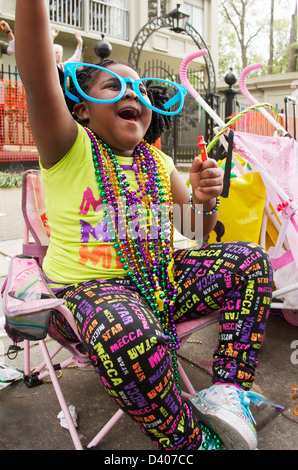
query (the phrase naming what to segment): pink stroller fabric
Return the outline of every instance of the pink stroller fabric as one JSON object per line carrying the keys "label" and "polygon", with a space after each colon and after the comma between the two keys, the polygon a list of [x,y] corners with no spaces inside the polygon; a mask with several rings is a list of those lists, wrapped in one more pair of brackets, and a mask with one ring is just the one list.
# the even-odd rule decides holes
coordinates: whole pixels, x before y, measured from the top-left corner
{"label": "pink stroller fabric", "polygon": [[[282,222],[282,217],[286,218],[288,213],[292,223],[288,226],[286,235],[296,264],[298,267],[298,219],[293,210],[289,210],[290,206],[298,210],[298,189],[297,185],[298,165],[298,145],[297,141],[289,137],[269,136],[264,136],[235,132],[234,139],[234,151],[245,160],[263,170],[274,180],[274,186],[261,174],[266,188],[268,199]],[[287,197],[287,199],[283,199],[278,192],[278,187],[281,188]]]}

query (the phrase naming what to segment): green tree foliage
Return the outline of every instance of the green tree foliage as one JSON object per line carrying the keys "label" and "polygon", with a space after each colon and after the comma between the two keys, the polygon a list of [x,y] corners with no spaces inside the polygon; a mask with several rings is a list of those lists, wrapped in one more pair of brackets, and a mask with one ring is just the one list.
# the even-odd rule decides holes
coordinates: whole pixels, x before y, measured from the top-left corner
{"label": "green tree foliage", "polygon": [[270,69],[270,9],[274,6],[272,49],[272,73],[283,73],[287,71],[290,43],[291,21],[293,25],[293,14],[296,13],[289,8],[289,2],[285,0],[238,0],[219,0],[219,80],[223,78],[231,67],[237,76],[247,65],[258,62],[262,63],[263,67],[254,73],[257,75],[266,75]]}

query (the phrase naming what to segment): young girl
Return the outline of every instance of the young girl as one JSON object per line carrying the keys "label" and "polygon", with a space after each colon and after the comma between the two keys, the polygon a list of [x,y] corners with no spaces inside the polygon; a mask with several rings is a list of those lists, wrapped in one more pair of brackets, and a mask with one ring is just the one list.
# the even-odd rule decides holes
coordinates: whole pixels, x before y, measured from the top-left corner
{"label": "young girl", "polygon": [[[154,143],[168,123],[170,106],[175,100],[164,93],[163,82],[153,89],[140,82],[138,74],[130,66],[111,61],[105,62],[98,67],[85,66],[77,72],[70,67],[65,73],[66,102],[60,83],[55,63],[45,0],[16,0],[16,56],[19,73],[26,89],[31,128],[39,152],[51,238],[43,268],[49,284],[73,312],[84,347],[111,398],[141,425],[142,431],[154,441],[159,449],[184,450],[223,448],[255,449],[257,441],[249,408],[250,399],[259,401],[263,398],[250,391],[254,379],[258,353],[264,332],[271,299],[272,273],[268,257],[259,246],[244,242],[208,245],[194,249],[173,251],[173,215],[170,207],[177,207],[174,223],[184,232],[198,222],[203,223],[203,236],[207,236],[214,227],[222,184],[221,172],[213,159],[203,162],[197,157],[190,170],[190,192],[174,166],[172,160],[147,142]],[[215,309],[221,309],[219,340],[214,355],[213,386],[198,393],[187,402],[182,400],[176,362],[179,343],[176,333],[176,323],[210,312]],[[56,313],[52,318],[52,324],[60,334],[71,339],[73,334],[65,320]],[[176,101],[183,102],[183,89],[176,87]],[[30,32],[34,29],[36,40],[33,45]]]}

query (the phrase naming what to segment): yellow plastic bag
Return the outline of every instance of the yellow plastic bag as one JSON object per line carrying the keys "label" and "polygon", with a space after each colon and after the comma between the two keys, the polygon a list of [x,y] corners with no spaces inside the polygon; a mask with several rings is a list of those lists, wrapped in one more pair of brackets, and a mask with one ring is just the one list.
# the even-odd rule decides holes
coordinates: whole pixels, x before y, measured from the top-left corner
{"label": "yellow plastic bag", "polygon": [[231,178],[230,183],[229,196],[225,198],[220,197],[220,204],[218,212],[218,223],[215,231],[224,231],[223,236],[219,235],[213,230],[209,236],[208,243],[213,243],[219,241],[245,241],[259,243],[260,234],[265,203],[266,191],[264,184],[261,177],[258,172],[252,172]]}
{"label": "yellow plastic bag", "polygon": [[[268,218],[266,228],[266,233],[265,248],[267,252],[270,247],[277,245],[276,244],[277,240],[279,233],[279,232],[273,222]],[[269,206],[272,212],[272,216],[276,218],[276,223],[280,225],[280,222],[277,216],[275,211],[270,204]],[[285,248],[284,245],[283,248]]]}

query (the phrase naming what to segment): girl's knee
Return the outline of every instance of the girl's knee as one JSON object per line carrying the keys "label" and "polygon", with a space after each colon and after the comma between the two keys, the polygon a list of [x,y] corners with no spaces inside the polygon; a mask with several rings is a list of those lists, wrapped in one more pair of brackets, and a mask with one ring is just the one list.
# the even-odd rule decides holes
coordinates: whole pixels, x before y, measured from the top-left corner
{"label": "girl's knee", "polygon": [[255,266],[255,270],[263,272],[261,274],[271,277],[272,269],[270,258],[267,252],[259,245],[250,243],[247,245],[251,252],[244,262],[244,266],[250,267],[251,266]]}
{"label": "girl's knee", "polygon": [[232,256],[231,261],[232,261],[239,265],[241,271],[247,272],[252,270],[259,271],[268,275],[272,272],[271,263],[268,253],[259,245],[251,242],[241,241],[236,243],[225,244],[225,250],[224,257]]}

